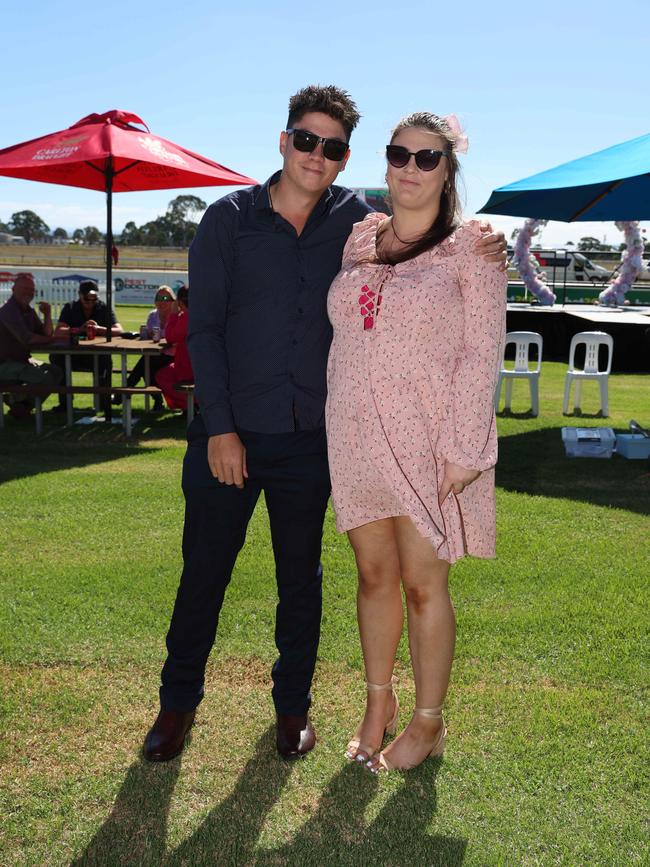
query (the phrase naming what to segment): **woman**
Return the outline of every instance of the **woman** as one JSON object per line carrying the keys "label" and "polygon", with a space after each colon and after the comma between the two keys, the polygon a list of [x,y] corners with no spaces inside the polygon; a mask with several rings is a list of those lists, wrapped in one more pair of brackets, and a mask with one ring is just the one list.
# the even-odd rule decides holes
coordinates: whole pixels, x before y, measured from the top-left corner
{"label": "woman", "polygon": [[[413,768],[430,755],[442,754],[446,732],[441,710],[447,690],[455,642],[455,618],[448,590],[449,566],[464,555],[495,556],[494,466],[497,454],[493,396],[504,336],[506,281],[504,273],[473,251],[479,223],[460,223],[457,192],[458,153],[467,145],[456,119],[417,112],[398,123],[387,149],[387,180],[394,216],[373,213],[354,227],[344,251],[342,269],[329,292],[328,311],[335,331],[328,366],[327,428],[334,504],[339,532],[348,531],[359,573],[357,610],[368,691],[365,715],[345,754],[375,770]],[[402,585],[406,596],[410,650],[416,688],[416,712],[402,733],[380,753],[384,735],[395,731],[399,706],[392,679],[395,657],[403,626]]]}
{"label": "woman", "polygon": [[[171,287],[163,284],[159,286],[155,296],[155,307],[148,315],[146,323],[147,332],[149,339],[153,339],[156,327],[160,335],[164,335],[166,326],[172,311],[172,307],[177,297]],[[168,347],[158,356],[149,356],[150,374],[151,380],[155,382],[158,371],[174,361],[174,347]],[[131,388],[135,387],[140,380],[145,378],[145,360],[143,355],[134,366],[127,378],[126,385]],[[163,410],[163,402],[161,396],[154,396],[153,410]],[[112,404],[122,404],[122,395],[115,395],[112,400]]]}
{"label": "woman", "polygon": [[193,373],[186,341],[189,321],[189,293],[187,287],[182,287],[178,290],[176,302],[172,305],[172,310],[167,320],[164,336],[167,341],[173,345],[175,354],[172,363],[165,367],[156,374],[156,382],[163,392],[168,408],[184,410],[187,408],[187,395],[174,390],[174,384],[181,381],[188,382],[193,381]]}

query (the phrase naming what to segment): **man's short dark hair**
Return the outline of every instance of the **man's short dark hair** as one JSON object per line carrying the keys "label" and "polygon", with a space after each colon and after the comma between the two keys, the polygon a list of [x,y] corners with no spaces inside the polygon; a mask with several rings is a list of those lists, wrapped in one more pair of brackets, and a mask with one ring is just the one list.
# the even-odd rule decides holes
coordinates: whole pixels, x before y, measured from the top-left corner
{"label": "man's short dark hair", "polygon": [[348,141],[361,116],[349,93],[333,85],[322,86],[318,85],[309,85],[296,93],[289,101],[289,114],[287,122],[287,128],[295,127],[306,113],[317,112],[325,114],[341,123],[344,129]]}

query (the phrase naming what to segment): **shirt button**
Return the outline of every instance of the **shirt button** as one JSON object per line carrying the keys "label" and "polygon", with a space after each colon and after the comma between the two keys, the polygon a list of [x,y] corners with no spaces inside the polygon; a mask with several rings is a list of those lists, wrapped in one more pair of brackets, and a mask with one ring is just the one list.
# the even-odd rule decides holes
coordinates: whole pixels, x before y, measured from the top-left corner
{"label": "shirt button", "polygon": [[302,307],[299,307],[297,311],[299,315],[303,315],[304,311]]}
{"label": "shirt button", "polygon": [[294,346],[298,345],[298,341],[297,339],[293,339],[292,342],[293,346]]}

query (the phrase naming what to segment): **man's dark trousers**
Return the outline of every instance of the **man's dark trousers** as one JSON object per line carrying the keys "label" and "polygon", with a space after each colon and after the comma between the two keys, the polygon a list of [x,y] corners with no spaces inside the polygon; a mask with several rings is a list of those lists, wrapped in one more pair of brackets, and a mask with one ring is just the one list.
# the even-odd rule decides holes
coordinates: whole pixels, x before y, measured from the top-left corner
{"label": "man's dark trousers", "polygon": [[270,522],[278,591],[275,638],[279,656],[273,667],[273,698],[278,714],[306,714],[310,704],[310,686],[316,662],[321,620],[322,572],[320,561],[323,523],[330,490],[325,429],[269,434],[237,431],[246,449],[248,477],[243,490],[221,483],[211,475],[207,460],[207,437],[201,416],[197,416],[188,431],[188,445],[183,468],[183,488],[186,504],[183,544],[184,567],[167,638],[168,656],[162,671],[161,706],[164,710],[192,711],[203,698],[205,666],[215,638],[222,601],[238,554],[245,541],[246,529],[261,491],[264,491]]}

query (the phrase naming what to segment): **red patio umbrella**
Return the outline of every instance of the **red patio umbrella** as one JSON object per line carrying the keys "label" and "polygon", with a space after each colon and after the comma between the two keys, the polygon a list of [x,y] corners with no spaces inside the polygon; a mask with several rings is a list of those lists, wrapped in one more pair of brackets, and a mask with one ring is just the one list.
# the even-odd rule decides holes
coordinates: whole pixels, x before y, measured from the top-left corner
{"label": "red patio umbrella", "polygon": [[[229,186],[256,184],[256,181],[151,133],[147,125],[135,114],[118,109],[101,114],[90,114],[66,129],[0,150],[0,175],[104,191],[107,198],[106,264],[107,306],[112,309],[112,193],[117,192],[224,185]],[[110,328],[107,332],[107,341],[111,339]]]}

